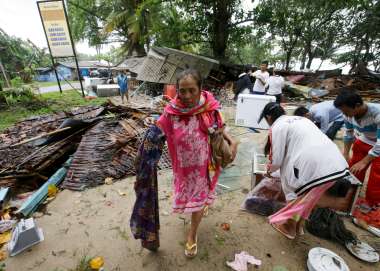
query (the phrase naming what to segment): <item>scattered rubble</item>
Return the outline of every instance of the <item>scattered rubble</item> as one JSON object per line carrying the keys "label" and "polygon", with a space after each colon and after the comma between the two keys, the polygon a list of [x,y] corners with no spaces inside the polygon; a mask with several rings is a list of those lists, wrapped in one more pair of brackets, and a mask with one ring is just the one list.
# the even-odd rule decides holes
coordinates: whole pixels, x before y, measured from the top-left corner
{"label": "scattered rubble", "polygon": [[[52,183],[56,185],[63,181],[60,187],[73,190],[80,190],[105,183],[106,178],[114,180],[135,174],[134,165],[137,149],[141,142],[148,124],[146,120],[161,112],[145,107],[137,107],[117,106],[110,101],[102,106],[89,106],[45,116],[34,117],[18,123],[14,126],[4,131],[0,136],[0,186],[11,188],[12,199],[11,210],[11,217],[16,214],[27,216],[32,214],[48,195],[48,189],[55,172],[63,169],[65,173]],[[167,148],[159,165],[160,170],[171,166]],[[68,158],[70,162],[66,162],[65,167],[61,167]]]}
{"label": "scattered rubble", "polygon": [[341,70],[321,71],[314,73],[293,72],[283,71],[277,71],[276,74],[280,74],[286,78],[287,93],[291,96],[301,96],[317,102],[327,99],[328,100],[334,99],[341,89],[345,88],[349,88],[358,90],[363,98],[375,102],[380,101],[380,74],[375,73],[366,68],[362,68],[351,75],[342,75]]}

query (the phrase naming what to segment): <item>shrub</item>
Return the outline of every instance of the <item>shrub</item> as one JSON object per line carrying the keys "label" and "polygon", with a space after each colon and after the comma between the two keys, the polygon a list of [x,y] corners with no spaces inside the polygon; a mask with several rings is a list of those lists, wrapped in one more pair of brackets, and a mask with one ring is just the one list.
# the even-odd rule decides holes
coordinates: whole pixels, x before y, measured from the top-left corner
{"label": "shrub", "polygon": [[17,105],[20,105],[27,108],[28,109],[38,109],[42,107],[47,106],[47,103],[34,94],[31,87],[27,86],[23,86],[22,87],[9,89],[0,92],[0,108],[3,107],[9,107]]}
{"label": "shrub", "polygon": [[21,77],[18,76],[12,79],[11,80],[11,86],[14,87],[18,88],[22,86],[23,84],[23,79],[22,81]]}

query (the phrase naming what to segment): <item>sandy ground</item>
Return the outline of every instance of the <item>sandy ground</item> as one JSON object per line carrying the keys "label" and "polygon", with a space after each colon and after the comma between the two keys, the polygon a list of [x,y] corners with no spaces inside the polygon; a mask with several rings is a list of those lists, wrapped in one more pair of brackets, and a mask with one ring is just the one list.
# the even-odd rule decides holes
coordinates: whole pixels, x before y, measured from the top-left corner
{"label": "sandy ground", "polygon": [[[232,189],[220,193],[208,216],[202,221],[199,231],[199,249],[197,258],[190,260],[184,257],[184,245],[185,235],[189,225],[189,217],[171,214],[171,171],[159,172],[159,188],[161,229],[160,234],[161,246],[158,252],[154,253],[141,249],[140,242],[134,239],[129,229],[129,220],[135,199],[133,188],[134,178],[127,178],[109,185],[105,185],[82,192],[63,191],[58,194],[54,201],[48,204],[44,215],[36,219],[38,226],[42,228],[45,236],[45,241],[15,257],[8,258],[5,262],[7,271],[53,271],[74,269],[84,256],[90,257],[101,256],[105,259],[105,270],[190,270],[230,270],[225,263],[234,259],[235,254],[245,250],[263,262],[258,270],[271,271],[276,266],[284,266],[290,271],[306,271],[307,252],[314,247],[321,246],[332,250],[344,258],[352,271],[369,271],[380,270],[380,264],[372,265],[364,263],[354,258],[342,246],[315,237],[307,233],[303,236],[293,241],[288,240],[272,229],[265,217],[244,212],[240,207],[250,187],[250,178],[249,173],[250,161],[249,156],[252,146],[263,146],[266,132],[254,133],[242,128],[231,127],[230,132],[241,141],[239,152],[235,165],[228,169],[221,181]],[[370,243],[376,241],[375,237],[346,221],[346,225],[356,233],[361,239]],[[225,222],[230,223],[231,231],[223,231],[220,225]],[[225,118],[231,124],[232,114],[228,109]],[[248,270],[257,270],[256,267],[250,266]]]}
{"label": "sandy ground", "polygon": [[[329,241],[319,239],[309,234],[292,241],[288,240],[272,229],[264,217],[241,211],[240,207],[250,186],[250,177],[243,174],[229,183],[235,183],[236,190],[221,193],[210,211],[210,215],[201,222],[199,233],[199,253],[197,259],[187,260],[183,254],[185,234],[189,226],[189,217],[171,214],[171,171],[164,171],[159,173],[161,233],[161,246],[157,254],[141,249],[139,241],[133,239],[129,226],[129,219],[135,199],[133,188],[134,178],[127,178],[110,185],[105,185],[82,192],[63,191],[47,206],[45,215],[36,219],[39,227],[44,231],[45,241],[17,256],[6,259],[6,270],[13,271],[35,270],[48,271],[68,270],[75,267],[83,256],[93,257],[100,256],[104,257],[106,270],[218,270],[229,270],[225,263],[228,260],[233,260],[235,253],[246,251],[263,261],[259,270],[272,270],[276,266],[284,266],[290,271],[306,270],[307,253],[312,247],[320,246],[333,250],[345,259],[351,270],[380,270],[380,265],[370,265],[359,261],[349,254],[344,248]],[[255,142],[262,144],[265,134],[245,133],[240,138],[242,142],[237,161],[231,170],[239,166],[245,150],[244,143]],[[376,241],[370,234],[354,227],[348,220],[345,224],[363,240],[370,242]],[[224,221],[231,224],[231,231],[223,231],[220,226]],[[252,265],[249,270],[258,270]],[[125,191],[126,195],[119,195]]]}
{"label": "sandy ground", "polygon": [[[158,253],[152,253],[141,249],[139,241],[134,240],[129,230],[129,219],[135,198],[132,188],[133,178],[125,179],[112,185],[106,185],[79,193],[66,190],[60,193],[54,201],[48,205],[47,214],[37,220],[38,225],[44,230],[45,241],[26,252],[6,260],[7,270],[39,270],[43,271],[64,270],[75,267],[83,255],[104,257],[106,270],[208,270],[230,270],[224,263],[234,258],[234,254],[244,250],[264,261],[259,270],[272,270],[277,265],[282,265],[290,271],[306,270],[305,264],[308,250],[316,246],[320,246],[333,250],[345,259],[351,270],[379,270],[380,265],[369,265],[356,260],[342,247],[331,242],[319,239],[307,233],[299,239],[291,241],[281,236],[271,228],[264,217],[248,213],[238,210],[245,196],[241,190],[222,194],[217,200],[209,215],[201,224],[199,234],[199,254],[196,259],[188,260],[183,254],[185,232],[188,226],[183,219],[187,216],[170,215],[170,190],[165,179],[170,178],[170,174],[160,174],[160,185],[161,247]],[[355,228],[349,223],[345,223],[351,228],[364,240],[371,241],[373,237],[361,230]],[[231,223],[231,230],[227,232],[222,230],[219,225],[224,222]],[[249,182],[246,178],[244,187],[249,189]],[[126,196],[120,196],[119,191],[126,192]],[[248,270],[256,270],[253,266]]]}

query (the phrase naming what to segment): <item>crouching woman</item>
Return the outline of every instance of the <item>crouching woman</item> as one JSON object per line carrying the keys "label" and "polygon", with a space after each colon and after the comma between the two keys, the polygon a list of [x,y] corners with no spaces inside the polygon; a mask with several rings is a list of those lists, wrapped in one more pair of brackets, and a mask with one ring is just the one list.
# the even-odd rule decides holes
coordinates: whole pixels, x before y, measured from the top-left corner
{"label": "crouching woman", "polygon": [[269,136],[265,151],[269,156],[268,175],[280,168],[282,185],[288,204],[281,210],[269,217],[270,224],[278,231],[290,239],[294,239],[297,234],[303,234],[303,223],[309,216],[312,210],[317,207],[329,207],[338,210],[344,210],[348,208],[353,191],[349,182],[344,179],[349,173],[348,165],[337,146],[308,119],[295,116],[286,116],[283,108],[278,103],[268,103],[263,110],[260,119],[264,118],[270,126]]}

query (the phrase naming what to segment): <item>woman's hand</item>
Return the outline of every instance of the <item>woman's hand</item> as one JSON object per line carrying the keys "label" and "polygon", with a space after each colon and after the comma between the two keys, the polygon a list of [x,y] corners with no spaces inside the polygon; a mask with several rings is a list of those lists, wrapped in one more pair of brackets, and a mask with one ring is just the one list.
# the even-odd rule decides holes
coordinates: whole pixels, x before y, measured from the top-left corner
{"label": "woman's hand", "polygon": [[373,159],[373,158],[367,155],[367,156],[360,161],[353,165],[350,169],[350,170],[354,175],[357,174],[362,171],[366,169],[366,168]]}
{"label": "woman's hand", "polygon": [[268,169],[267,171],[263,176],[267,178],[272,178],[271,174],[272,172]]}
{"label": "woman's hand", "polygon": [[350,157],[349,153],[345,153],[344,151],[343,155],[346,161],[349,162],[350,161]]}
{"label": "woman's hand", "polygon": [[146,117],[144,121],[144,125],[147,127],[152,126],[150,125],[154,125],[156,124],[156,120],[152,117]]}

